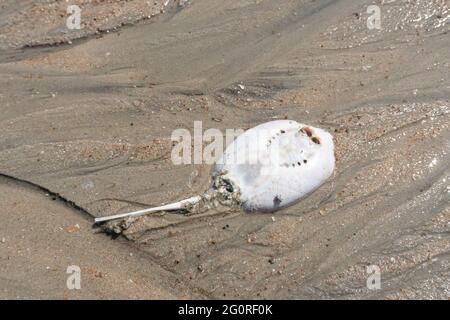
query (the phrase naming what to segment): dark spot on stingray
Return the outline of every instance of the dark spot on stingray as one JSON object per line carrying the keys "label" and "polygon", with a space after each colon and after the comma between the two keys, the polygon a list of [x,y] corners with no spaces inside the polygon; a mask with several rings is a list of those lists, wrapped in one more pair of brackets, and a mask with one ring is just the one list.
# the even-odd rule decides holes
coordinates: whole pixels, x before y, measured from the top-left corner
{"label": "dark spot on stingray", "polygon": [[319,144],[320,144],[320,139],[316,137],[312,137],[311,139],[314,143]]}
{"label": "dark spot on stingray", "polygon": [[302,161],[306,164],[307,162],[306,158],[305,160]]}
{"label": "dark spot on stingray", "polygon": [[301,162],[297,162],[298,166],[301,166]]}
{"label": "dark spot on stingray", "polygon": [[234,189],[232,185],[232,184],[225,180],[223,180],[224,185],[226,190],[227,191],[231,193],[235,192],[234,191]]}
{"label": "dark spot on stingray", "polygon": [[282,200],[278,195],[274,197],[273,201],[274,207],[279,207],[280,203],[281,205]]}
{"label": "dark spot on stingray", "polygon": [[279,131],[283,134],[285,133],[285,130],[283,130]]}

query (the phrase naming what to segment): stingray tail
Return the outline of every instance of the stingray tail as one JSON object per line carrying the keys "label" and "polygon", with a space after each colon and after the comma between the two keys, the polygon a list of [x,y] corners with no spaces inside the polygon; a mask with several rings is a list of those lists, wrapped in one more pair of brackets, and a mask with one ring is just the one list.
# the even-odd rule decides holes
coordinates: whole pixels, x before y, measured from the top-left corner
{"label": "stingray tail", "polygon": [[103,217],[95,218],[95,223],[98,223],[117,219],[121,219],[131,217],[136,217],[155,212],[162,211],[170,211],[181,210],[192,206],[200,202],[202,198],[201,196],[195,196],[190,198],[173,203],[161,206],[150,208],[140,210],[132,212],[125,213],[108,216]]}

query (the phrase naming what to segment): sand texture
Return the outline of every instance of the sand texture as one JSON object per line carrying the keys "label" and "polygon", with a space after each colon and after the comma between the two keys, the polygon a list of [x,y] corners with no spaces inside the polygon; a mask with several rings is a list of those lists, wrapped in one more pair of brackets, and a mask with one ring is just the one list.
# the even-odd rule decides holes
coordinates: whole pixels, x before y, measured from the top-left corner
{"label": "sand texture", "polygon": [[[0,180],[0,233],[0,268],[0,298],[156,298],[397,299],[448,299],[450,295],[450,63],[449,4],[445,1],[379,1],[327,0],[305,1],[251,0],[228,1],[218,0],[164,1],[81,1],[83,30],[67,31],[64,1],[0,1],[0,173],[7,176]],[[90,229],[93,217],[129,211],[178,200],[203,192],[210,183],[210,165],[173,165],[171,133],[178,128],[193,129],[193,121],[202,121],[204,129],[249,128],[266,121],[286,118],[326,129],[335,136],[337,161],[335,175],[311,196],[291,207],[272,214],[245,214],[231,210],[197,216],[168,215],[146,216],[114,241]],[[75,293],[64,288],[67,264],[78,264],[87,273],[84,288]],[[382,30],[368,30],[366,8],[373,3],[381,6]],[[368,290],[366,265],[379,265],[382,277],[381,290]],[[70,234],[64,229],[77,224],[82,228]],[[49,191],[59,195],[53,200],[45,194]],[[58,283],[45,280],[57,277]]]}

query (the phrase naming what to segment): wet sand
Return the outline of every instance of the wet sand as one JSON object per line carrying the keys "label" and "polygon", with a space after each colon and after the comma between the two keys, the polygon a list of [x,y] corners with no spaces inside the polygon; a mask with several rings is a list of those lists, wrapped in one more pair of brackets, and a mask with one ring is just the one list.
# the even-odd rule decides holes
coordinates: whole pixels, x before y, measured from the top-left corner
{"label": "wet sand", "polygon": [[[103,234],[94,234],[90,217],[84,212],[67,205],[55,196],[28,184],[3,177],[0,177],[0,193],[2,224],[0,228],[0,255],[2,270],[0,281],[0,299],[166,299],[193,297],[191,292],[171,273],[157,265],[136,247],[119,240],[114,240]],[[68,266],[78,266],[80,270],[80,289],[68,289],[67,280],[72,273],[67,273]]]}
{"label": "wet sand", "polygon": [[[82,228],[74,248],[94,241],[106,246],[109,258],[125,261],[126,251],[131,247],[143,256],[105,271],[114,275],[97,281],[91,289],[73,295],[65,289],[38,281],[31,292],[25,261],[42,266],[50,261],[33,256],[16,260],[21,269],[5,261],[8,271],[2,278],[7,290],[2,297],[177,298],[344,298],[355,299],[450,298],[450,164],[449,7],[445,1],[396,1],[375,3],[382,7],[382,30],[368,30],[366,8],[374,1],[243,1],[195,0],[181,3],[157,1],[147,8],[144,1],[130,1],[120,5],[111,0],[85,5],[85,29],[74,32],[65,31],[65,9],[56,4],[25,2],[21,5],[1,0],[0,51],[0,103],[1,107],[0,172],[13,178],[2,182],[2,216],[11,224],[4,232],[9,242],[21,240],[21,230],[36,224],[15,221],[15,216],[40,214],[32,219],[40,226],[28,234],[38,246],[55,246],[73,235],[53,234],[55,216],[60,226],[78,223]],[[172,131],[180,127],[192,130],[194,121],[202,120],[204,129],[248,128],[266,121],[287,118],[324,128],[335,136],[338,161],[335,176],[307,199],[275,214],[245,214],[234,212],[202,216],[165,215],[144,217],[113,242],[89,229],[92,217],[118,213],[177,200],[202,192],[208,187],[210,167],[206,165],[175,166],[170,159]],[[148,265],[152,275],[135,290],[125,289],[127,263],[140,272]],[[366,265],[379,265],[382,279],[381,290],[368,290]],[[31,191],[15,185],[14,177],[45,188]],[[68,200],[87,213],[84,217],[62,206]],[[56,203],[45,197],[45,189],[60,195]],[[189,290],[178,292],[175,283],[184,283]],[[57,265],[58,271],[69,260],[70,256]],[[14,209],[13,202],[22,206],[20,213]],[[144,286],[157,288],[146,293]]]}

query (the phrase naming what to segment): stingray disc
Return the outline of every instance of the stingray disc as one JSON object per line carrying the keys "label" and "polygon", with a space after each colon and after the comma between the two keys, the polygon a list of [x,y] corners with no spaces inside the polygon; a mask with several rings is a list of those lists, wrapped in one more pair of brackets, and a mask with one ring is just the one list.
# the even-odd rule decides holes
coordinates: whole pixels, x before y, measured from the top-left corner
{"label": "stingray disc", "polygon": [[324,130],[288,120],[279,120],[261,124],[248,130],[233,141],[226,149],[224,153],[216,162],[213,173],[214,176],[221,176],[239,189],[239,201],[244,211],[274,211],[293,204],[314,191],[332,175],[335,166],[334,145],[332,136]]}

